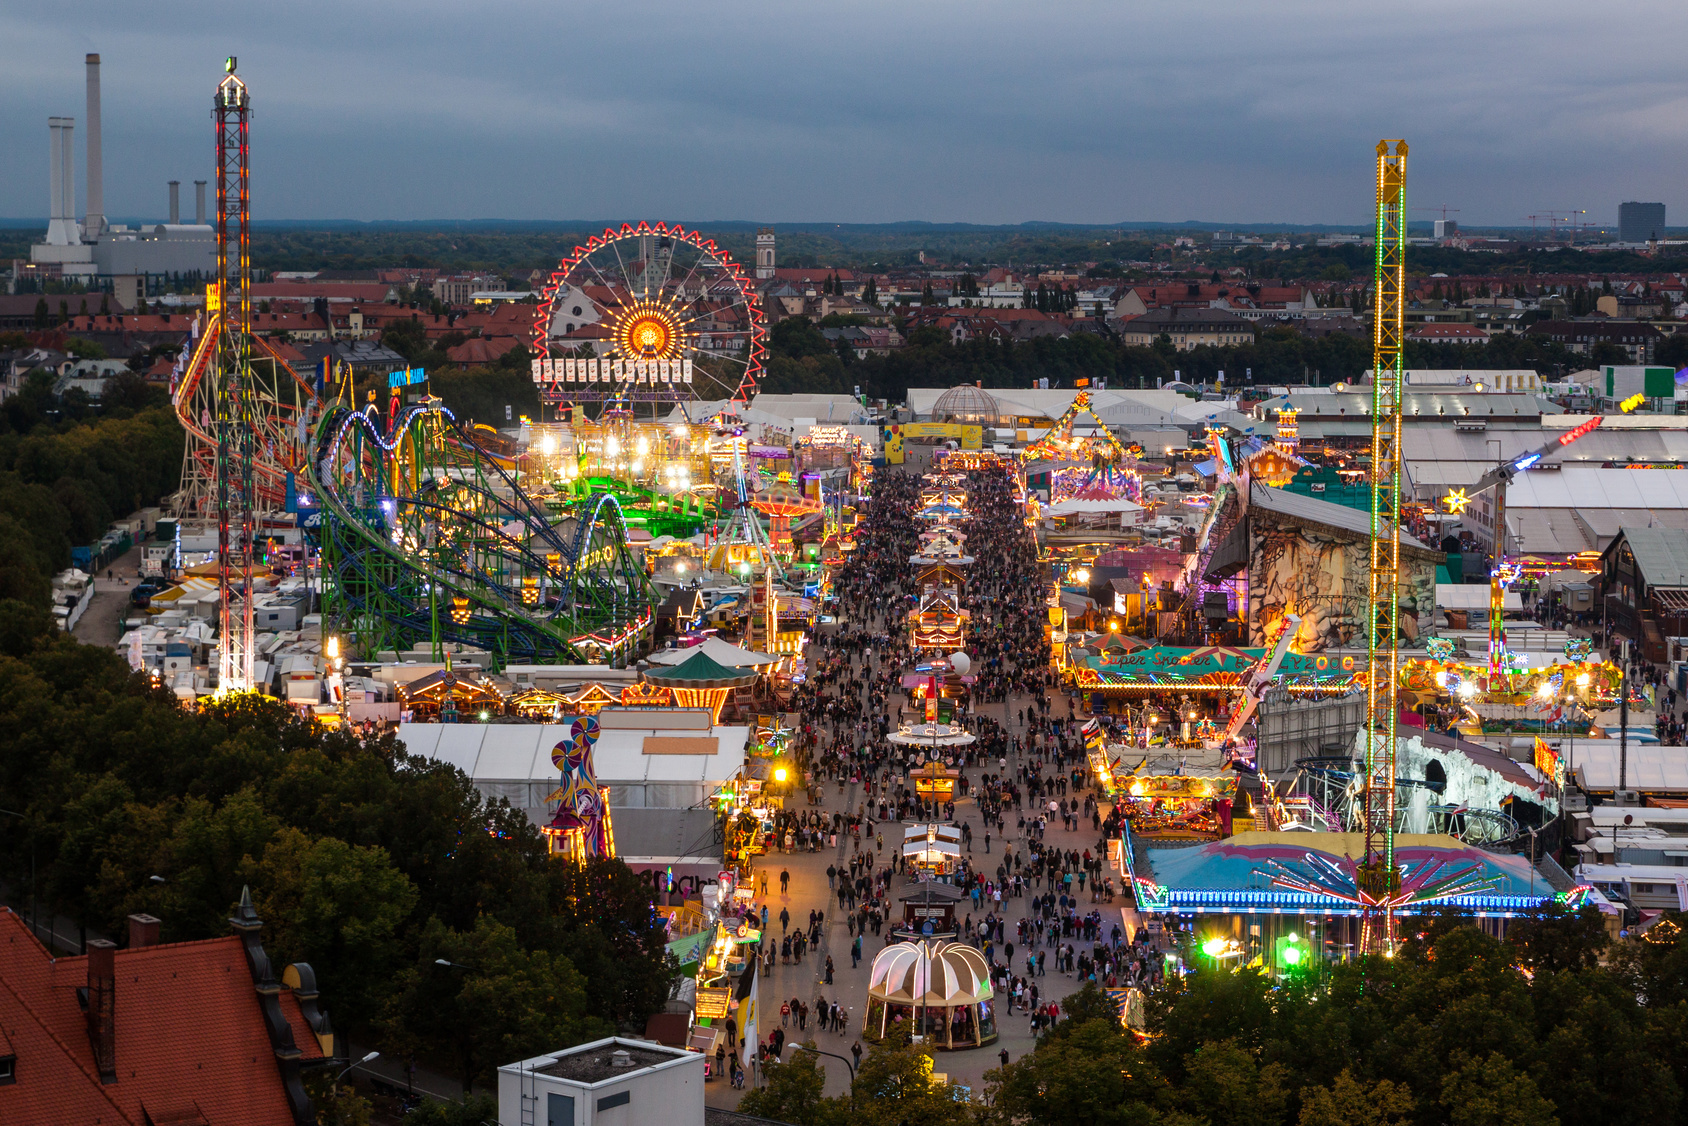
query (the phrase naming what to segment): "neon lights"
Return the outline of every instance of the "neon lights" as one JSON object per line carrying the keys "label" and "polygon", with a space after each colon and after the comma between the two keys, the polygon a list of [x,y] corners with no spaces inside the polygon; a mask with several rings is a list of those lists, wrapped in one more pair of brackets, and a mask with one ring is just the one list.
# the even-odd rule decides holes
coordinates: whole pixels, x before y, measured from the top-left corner
{"label": "neon lights", "polygon": [[1645,400],[1645,395],[1639,392],[1624,399],[1620,404],[1620,410],[1624,413],[1630,413],[1642,404]]}
{"label": "neon lights", "polygon": [[1562,435],[1558,440],[1559,446],[1568,446],[1598,427],[1603,420],[1603,416],[1595,416]]}

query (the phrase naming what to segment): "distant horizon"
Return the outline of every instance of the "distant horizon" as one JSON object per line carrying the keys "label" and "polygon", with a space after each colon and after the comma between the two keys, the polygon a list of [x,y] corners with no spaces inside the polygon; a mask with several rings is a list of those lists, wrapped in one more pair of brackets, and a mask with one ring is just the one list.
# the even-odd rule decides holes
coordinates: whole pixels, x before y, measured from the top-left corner
{"label": "distant horizon", "polygon": [[[863,230],[899,228],[929,228],[935,231],[1172,231],[1234,231],[1244,233],[1371,233],[1372,224],[1268,222],[1231,222],[1211,220],[1124,220],[1112,222],[1071,222],[1033,219],[1012,223],[988,223],[917,219],[841,222],[832,220],[790,221],[741,219],[675,220],[646,218],[643,222],[663,222],[697,230],[715,228],[754,229],[760,227],[815,233],[826,229]],[[486,227],[572,229],[616,228],[634,219],[447,218],[362,220],[358,218],[307,218],[251,219],[251,227],[466,228]],[[1460,232],[1500,231],[1548,232],[1549,225],[1460,223]],[[46,229],[48,217],[0,217],[0,230]],[[167,222],[167,217],[107,215],[109,224],[155,224]],[[1408,222],[1408,230],[1433,230],[1434,220],[1415,219]],[[1667,227],[1664,231],[1688,235],[1688,227]]]}

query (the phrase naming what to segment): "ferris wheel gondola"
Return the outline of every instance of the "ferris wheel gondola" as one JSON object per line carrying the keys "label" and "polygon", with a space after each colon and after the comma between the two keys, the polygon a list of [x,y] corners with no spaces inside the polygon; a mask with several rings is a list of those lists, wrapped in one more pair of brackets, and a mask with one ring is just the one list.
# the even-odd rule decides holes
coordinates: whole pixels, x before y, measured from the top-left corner
{"label": "ferris wheel gondola", "polygon": [[560,261],[541,293],[532,331],[532,373],[543,401],[551,403],[597,403],[621,407],[707,399],[746,403],[755,391],[765,355],[766,321],[753,283],[727,253],[697,231],[643,222],[607,229]]}

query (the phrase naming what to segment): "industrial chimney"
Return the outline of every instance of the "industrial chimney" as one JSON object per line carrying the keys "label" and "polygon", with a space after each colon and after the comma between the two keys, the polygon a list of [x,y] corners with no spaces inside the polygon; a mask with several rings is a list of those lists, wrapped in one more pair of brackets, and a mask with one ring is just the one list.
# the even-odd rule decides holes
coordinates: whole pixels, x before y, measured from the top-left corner
{"label": "industrial chimney", "polygon": [[169,199],[168,220],[169,224],[176,225],[180,223],[180,201],[179,196],[180,182],[172,179],[168,184],[168,195]]}
{"label": "industrial chimney", "polygon": [[50,117],[48,121],[51,136],[50,153],[50,222],[45,242],[50,245],[73,245],[81,241],[74,217],[74,163],[73,144],[74,118]]}
{"label": "industrial chimney", "polygon": [[[86,55],[87,149],[87,211],[83,234],[90,241],[97,241],[104,231],[106,226],[103,204],[103,176],[101,120],[100,57],[97,53],[90,53]],[[74,205],[68,214],[74,215]],[[73,187],[70,198],[74,199]]]}
{"label": "industrial chimney", "polygon": [[195,201],[196,225],[206,225],[206,189],[207,181],[199,180],[195,182]]}

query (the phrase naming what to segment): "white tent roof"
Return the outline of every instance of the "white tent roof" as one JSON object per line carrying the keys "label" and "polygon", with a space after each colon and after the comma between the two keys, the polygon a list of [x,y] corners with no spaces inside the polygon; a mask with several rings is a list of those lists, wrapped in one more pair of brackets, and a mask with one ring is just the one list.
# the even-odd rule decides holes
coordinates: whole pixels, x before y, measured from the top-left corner
{"label": "white tent roof", "polygon": [[1109,500],[1069,499],[1054,503],[1043,508],[1042,515],[1056,517],[1082,513],[1122,512],[1143,511],[1144,507],[1123,497]]}
{"label": "white tent roof", "polygon": [[655,665],[678,665],[701,652],[721,666],[736,668],[773,664],[780,660],[779,656],[752,652],[710,636],[699,646],[660,650],[651,654],[649,661]]}
{"label": "white tent roof", "polygon": [[[665,728],[601,728],[593,753],[594,772],[601,785],[696,781],[719,783],[733,776],[742,768],[749,736],[748,726],[719,726],[696,732]],[[455,765],[477,783],[555,781],[561,773],[551,760],[552,748],[570,735],[572,725],[490,724],[411,724],[401,724],[397,735],[410,754]],[[687,737],[715,740],[712,754],[646,753],[646,737],[664,738]]]}
{"label": "white tent roof", "polygon": [[[1490,588],[1488,584],[1439,584],[1435,585],[1437,607],[1448,610],[1488,611]],[[1508,590],[1505,594],[1505,609],[1523,611],[1521,592]]]}
{"label": "white tent roof", "polygon": [[[1671,747],[1656,745],[1638,745],[1632,740],[1628,748],[1625,780],[1626,788],[1657,793],[1688,793],[1688,747]],[[1567,758],[1573,763],[1576,776],[1584,790],[1603,791],[1616,790],[1618,781],[1620,749],[1617,741],[1585,742],[1579,739],[1567,752]]]}

